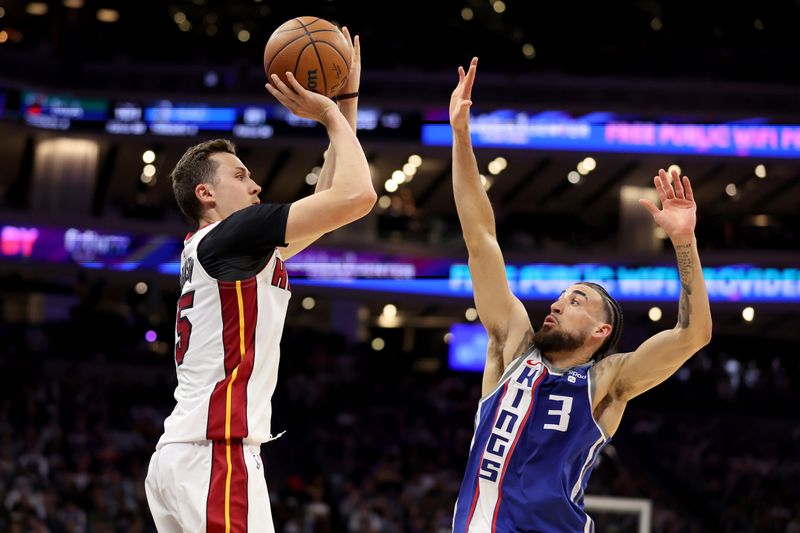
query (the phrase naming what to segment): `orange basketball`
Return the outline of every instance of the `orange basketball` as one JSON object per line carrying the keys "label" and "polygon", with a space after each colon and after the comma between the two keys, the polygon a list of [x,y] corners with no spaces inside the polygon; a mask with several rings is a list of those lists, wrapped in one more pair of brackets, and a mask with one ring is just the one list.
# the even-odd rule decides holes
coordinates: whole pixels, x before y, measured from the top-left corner
{"label": "orange basketball", "polygon": [[349,44],[340,30],[330,22],[317,17],[298,17],[285,22],[274,31],[267,42],[264,53],[264,66],[269,81],[272,74],[276,74],[286,83],[285,72],[291,72],[301,85],[307,89],[331,97],[335,96],[343,86],[349,73],[351,58]]}

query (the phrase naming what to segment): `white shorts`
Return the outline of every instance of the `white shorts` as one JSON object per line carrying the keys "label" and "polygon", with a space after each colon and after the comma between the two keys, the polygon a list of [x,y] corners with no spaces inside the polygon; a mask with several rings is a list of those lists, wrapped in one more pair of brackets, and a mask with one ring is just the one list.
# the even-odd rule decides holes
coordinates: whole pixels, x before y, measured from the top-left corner
{"label": "white shorts", "polygon": [[275,533],[259,446],[217,441],[197,443],[176,443],[166,444],[152,455],[145,483],[147,501],[157,529],[161,533],[217,533]]}

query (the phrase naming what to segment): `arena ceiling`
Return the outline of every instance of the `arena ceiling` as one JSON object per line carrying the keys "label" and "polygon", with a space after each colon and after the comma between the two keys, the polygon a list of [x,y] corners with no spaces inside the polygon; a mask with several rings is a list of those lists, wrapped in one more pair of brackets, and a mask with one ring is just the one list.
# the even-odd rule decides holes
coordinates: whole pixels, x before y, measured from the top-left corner
{"label": "arena ceiling", "polygon": [[306,0],[286,2],[263,0],[180,0],[127,3],[111,0],[4,0],[0,27],[7,31],[7,39],[0,44],[0,54],[8,50],[52,57],[73,66],[95,61],[226,64],[256,62],[271,31],[290,17],[314,15],[348,26],[363,37],[365,66],[375,69],[431,72],[450,69],[455,62],[466,62],[473,55],[482,56],[488,69],[503,72],[548,72],[575,75],[611,76],[630,75],[667,79],[679,77],[776,82],[797,81],[800,75],[794,65],[800,45],[793,37],[800,8],[796,2],[731,3],[718,0],[700,3],[651,0],[582,3],[511,0],[450,0],[443,2],[406,1],[401,3],[349,2],[338,0]]}

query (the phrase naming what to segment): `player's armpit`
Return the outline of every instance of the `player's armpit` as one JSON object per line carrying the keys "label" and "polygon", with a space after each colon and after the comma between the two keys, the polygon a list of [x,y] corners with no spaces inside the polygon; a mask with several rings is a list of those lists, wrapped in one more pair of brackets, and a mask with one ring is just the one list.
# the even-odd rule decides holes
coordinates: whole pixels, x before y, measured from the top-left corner
{"label": "player's armpit", "polygon": [[521,325],[512,324],[510,328],[511,333],[507,334],[502,337],[497,337],[490,334],[487,349],[487,356],[483,374],[482,389],[483,398],[494,390],[511,363],[517,358],[529,351],[533,343],[534,335],[532,328],[524,332],[520,331]]}
{"label": "player's armpit", "polygon": [[285,247],[279,247],[278,249],[282,258],[286,261],[299,253],[323,236],[323,234],[319,234],[305,239],[292,242]]}
{"label": "player's armpit", "polygon": [[301,199],[291,204],[287,220],[285,241],[290,243],[312,238],[336,229],[361,218],[370,212],[374,204],[375,198],[375,191],[367,189],[361,194],[343,195],[332,188]]}
{"label": "player's armpit", "polygon": [[596,364],[596,389],[597,397],[608,395],[613,399],[625,402],[658,385],[675,373],[686,361],[708,343],[687,335],[685,330],[677,328],[663,331],[649,338],[633,352],[610,356]]}
{"label": "player's armpit", "polygon": [[485,397],[489,394],[496,388],[499,381],[503,374],[505,367],[503,359],[504,344],[499,340],[490,336],[487,348],[487,355],[482,380],[482,388],[481,397]]}
{"label": "player's armpit", "polygon": [[590,379],[590,388],[592,416],[603,432],[605,436],[609,438],[614,435],[617,430],[626,406],[628,402],[620,398],[616,398],[609,393],[611,380],[615,374],[618,366],[627,354],[617,354],[605,358],[591,367],[589,371]]}

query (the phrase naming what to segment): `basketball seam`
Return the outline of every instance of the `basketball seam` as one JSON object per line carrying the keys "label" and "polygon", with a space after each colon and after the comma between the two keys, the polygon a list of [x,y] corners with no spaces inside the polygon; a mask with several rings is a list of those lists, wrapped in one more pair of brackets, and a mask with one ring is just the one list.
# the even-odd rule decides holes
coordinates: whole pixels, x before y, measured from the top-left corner
{"label": "basketball seam", "polygon": [[[331,43],[327,41],[319,41],[320,44],[325,44],[327,45],[339,55],[342,59],[347,67],[349,68],[348,62],[345,58],[343,54]],[[347,74],[349,74],[349,72],[345,75],[345,79],[347,78]],[[324,72],[324,67],[323,70]]]}
{"label": "basketball seam", "polygon": [[293,28],[289,28],[282,30],[274,32],[277,33],[282,33],[292,31],[300,30],[309,27],[315,23],[321,20],[320,18],[317,18],[308,24],[308,26],[304,26],[302,22],[298,19],[300,18],[296,18],[291,20],[297,21],[300,25],[300,27]]}
{"label": "basketball seam", "polygon": [[[311,33],[307,30],[305,25],[298,19],[308,35],[308,37],[314,49],[314,52],[317,57],[318,63],[322,72],[324,88],[323,94],[327,96],[327,79],[324,67],[318,50],[317,49],[316,44]],[[302,57],[302,52],[298,57],[298,65],[299,63],[299,58]]]}
{"label": "basketball seam", "polygon": [[[273,55],[266,67],[266,72],[269,73],[271,66],[274,61],[280,54],[283,50],[299,40],[307,36],[311,33],[330,32],[334,32],[338,30],[324,29],[319,30],[314,30],[310,32],[306,31],[300,36],[291,40],[283,45],[279,51]],[[294,31],[301,30],[304,28],[293,28],[295,29],[285,31]]]}
{"label": "basketball seam", "polygon": [[296,62],[292,72],[295,77],[297,77],[297,71],[299,66],[299,62],[300,62],[305,51],[309,46],[313,46],[313,42],[311,42],[302,47],[303,48],[298,52]]}
{"label": "basketball seam", "polygon": [[331,47],[342,59],[347,65],[348,61],[342,53],[338,50],[334,44],[327,41],[316,41],[314,42],[318,42],[321,44],[325,44]]}

